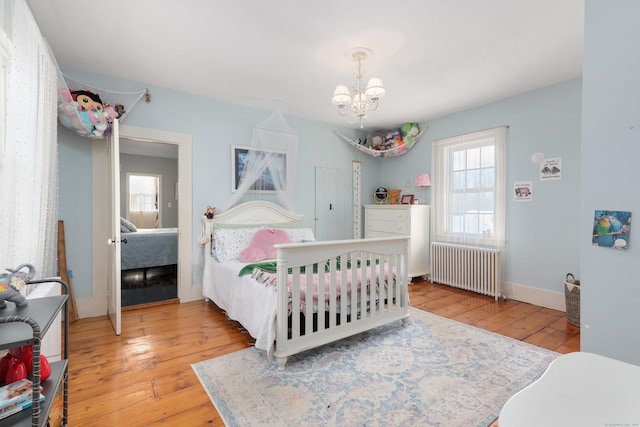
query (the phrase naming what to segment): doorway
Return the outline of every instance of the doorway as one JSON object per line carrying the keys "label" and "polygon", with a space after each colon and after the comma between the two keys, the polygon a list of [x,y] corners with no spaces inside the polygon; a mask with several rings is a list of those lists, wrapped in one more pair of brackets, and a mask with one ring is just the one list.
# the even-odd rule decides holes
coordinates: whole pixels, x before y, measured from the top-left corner
{"label": "doorway", "polygon": [[123,310],[178,301],[178,270],[177,266],[178,252],[177,248],[178,218],[177,212],[180,202],[175,191],[175,184],[178,180],[178,169],[179,155],[177,145],[136,140],[120,137],[119,142],[120,184],[120,217],[126,219],[138,231],[126,233],[125,228],[121,228],[121,305]]}
{"label": "doorway", "polygon": [[[201,285],[192,287],[191,270],[192,223],[192,196],[191,135],[166,131],[124,125],[120,127],[120,138],[124,141],[135,141],[130,150],[130,154],[146,154],[155,150],[178,149],[178,160],[177,180],[171,185],[167,186],[171,194],[169,198],[181,196],[177,207],[177,224],[178,234],[177,291],[179,302],[185,302],[201,299]],[[106,141],[94,140],[92,146],[93,210],[93,233],[92,304],[95,315],[106,314],[107,309],[104,295],[107,295],[107,284],[104,279],[109,268],[106,242],[109,238],[109,232],[105,224],[108,223],[106,217],[108,193],[108,186],[106,180],[108,167]],[[121,198],[126,197],[122,193]]]}

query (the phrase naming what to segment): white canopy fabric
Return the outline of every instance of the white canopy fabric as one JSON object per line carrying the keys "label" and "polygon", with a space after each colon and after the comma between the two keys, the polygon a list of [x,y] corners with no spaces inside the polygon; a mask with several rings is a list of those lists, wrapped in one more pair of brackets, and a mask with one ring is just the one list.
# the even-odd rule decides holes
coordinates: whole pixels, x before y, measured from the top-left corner
{"label": "white canopy fabric", "polygon": [[248,149],[234,148],[235,177],[234,194],[218,211],[223,212],[240,202],[258,199],[274,199],[286,209],[293,210],[294,202],[298,136],[286,121],[279,109],[276,109],[271,116],[253,128],[251,145]]}

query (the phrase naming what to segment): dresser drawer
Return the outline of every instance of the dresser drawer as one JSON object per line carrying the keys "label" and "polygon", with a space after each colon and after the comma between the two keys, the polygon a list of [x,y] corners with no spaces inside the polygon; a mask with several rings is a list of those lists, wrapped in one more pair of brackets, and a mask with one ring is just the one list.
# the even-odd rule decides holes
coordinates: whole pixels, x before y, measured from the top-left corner
{"label": "dresser drawer", "polygon": [[366,221],[378,220],[383,221],[393,221],[408,222],[409,216],[408,210],[404,209],[368,209],[366,212]]}
{"label": "dresser drawer", "polygon": [[399,237],[398,233],[393,233],[385,231],[373,230],[366,230],[365,234],[365,238],[369,238],[390,237]]}
{"label": "dresser drawer", "polygon": [[427,205],[364,205],[364,238],[399,237],[410,236],[409,247],[409,254],[407,266],[409,277],[426,276],[429,272],[430,250],[429,225],[430,219],[429,214],[431,208]]}
{"label": "dresser drawer", "polygon": [[398,221],[394,221],[374,219],[367,219],[366,226],[366,231],[378,231],[397,234],[410,235],[410,229],[409,225],[407,221],[402,222]]}

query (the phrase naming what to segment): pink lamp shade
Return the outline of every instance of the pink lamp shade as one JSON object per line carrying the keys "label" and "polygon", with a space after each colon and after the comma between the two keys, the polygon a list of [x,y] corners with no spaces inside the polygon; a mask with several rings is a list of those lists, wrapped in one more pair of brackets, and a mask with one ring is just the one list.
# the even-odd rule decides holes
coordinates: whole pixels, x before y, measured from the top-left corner
{"label": "pink lamp shade", "polygon": [[429,174],[425,173],[420,173],[415,177],[414,184],[415,187],[427,187],[431,186],[431,182]]}

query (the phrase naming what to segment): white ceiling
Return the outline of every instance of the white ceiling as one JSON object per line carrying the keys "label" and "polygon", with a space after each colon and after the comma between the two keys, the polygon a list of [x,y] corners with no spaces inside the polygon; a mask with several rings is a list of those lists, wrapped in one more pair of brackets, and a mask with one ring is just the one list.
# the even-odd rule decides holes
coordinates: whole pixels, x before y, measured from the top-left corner
{"label": "white ceiling", "polygon": [[345,57],[346,50],[360,46],[371,48],[376,56],[362,65],[367,76],[379,75],[388,90],[378,109],[365,120],[365,127],[389,128],[405,122],[420,122],[580,76],[582,72],[584,0],[373,0],[325,1],[265,0],[226,1],[216,0],[112,0],[100,3],[86,0],[27,0],[61,67],[85,70],[140,82],[146,87],[153,85],[271,110],[278,104],[284,113],[337,125],[347,125],[330,102],[336,83],[352,86],[355,64]]}

